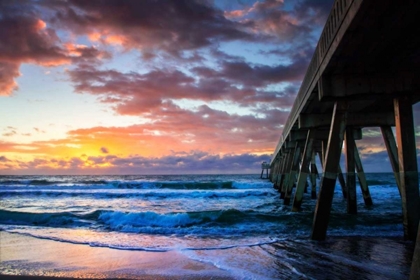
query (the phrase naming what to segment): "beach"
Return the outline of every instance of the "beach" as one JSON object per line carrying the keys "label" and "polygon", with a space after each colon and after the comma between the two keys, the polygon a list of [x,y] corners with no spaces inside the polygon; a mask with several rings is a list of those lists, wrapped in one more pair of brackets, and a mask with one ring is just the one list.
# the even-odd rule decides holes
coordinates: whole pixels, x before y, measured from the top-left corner
{"label": "beach", "polygon": [[6,275],[43,276],[77,278],[98,278],[157,279],[229,279],[229,274],[213,265],[192,260],[177,252],[150,252],[115,250],[115,249],[93,247],[41,239],[4,232],[1,232],[1,274]]}
{"label": "beach", "polygon": [[305,193],[301,212],[291,212],[290,206],[285,206],[271,183],[254,175],[83,176],[7,176],[0,178],[0,272],[2,278],[18,276],[125,279],[408,279],[414,247],[413,242],[403,240],[403,234],[400,199],[392,174],[368,174],[374,206],[365,206],[358,188],[358,215],[346,214],[346,203],[338,186],[335,192],[327,240],[321,242],[309,240],[315,202],[310,197],[311,193]]}
{"label": "beach", "polygon": [[[28,275],[36,279],[49,279],[49,277],[72,278],[105,279],[408,279],[414,244],[397,239],[356,238],[352,237],[332,238],[325,242],[315,242],[307,240],[292,241],[288,240],[259,247],[196,252],[195,259],[182,252],[173,251],[167,252],[149,252],[120,250],[60,242],[1,232],[1,279],[26,279]],[[248,263],[237,262],[246,260],[244,254],[249,254]],[[216,255],[220,262],[214,262]]]}

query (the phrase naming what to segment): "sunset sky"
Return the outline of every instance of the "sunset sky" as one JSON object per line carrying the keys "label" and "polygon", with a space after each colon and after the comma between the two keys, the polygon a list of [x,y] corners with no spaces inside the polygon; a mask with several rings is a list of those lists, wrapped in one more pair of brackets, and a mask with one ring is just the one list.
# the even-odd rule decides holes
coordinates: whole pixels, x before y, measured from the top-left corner
{"label": "sunset sky", "polygon": [[[258,173],[262,161],[269,161],[280,135],[331,7],[333,1],[312,0],[290,1],[212,0],[72,1],[6,1],[0,1],[0,174],[130,174],[213,173]],[[364,140],[358,142],[366,169],[370,171],[391,171],[379,130],[364,130]]]}

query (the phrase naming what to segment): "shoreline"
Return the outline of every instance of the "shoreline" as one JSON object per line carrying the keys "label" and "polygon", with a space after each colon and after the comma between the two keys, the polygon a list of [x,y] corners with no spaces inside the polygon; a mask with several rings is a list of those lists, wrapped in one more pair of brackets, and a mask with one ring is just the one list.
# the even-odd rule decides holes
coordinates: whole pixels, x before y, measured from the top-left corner
{"label": "shoreline", "polygon": [[163,252],[153,252],[121,250],[99,247],[92,247],[88,245],[76,244],[37,238],[19,234],[0,231],[0,273],[1,279],[37,279],[41,280],[58,279],[163,279],[233,279],[229,272],[220,269],[211,264],[191,259],[177,251]]}
{"label": "shoreline", "polygon": [[322,279],[327,276],[331,279],[403,279],[409,277],[414,244],[397,237],[332,236],[325,241],[312,241],[308,239],[298,239],[288,238],[271,244],[249,247],[240,247],[223,250],[176,251],[159,252],[138,251],[114,249],[42,239],[15,233],[0,231],[0,278],[7,280],[31,279],[38,280],[97,279],[226,279],[298,279],[305,278]]}

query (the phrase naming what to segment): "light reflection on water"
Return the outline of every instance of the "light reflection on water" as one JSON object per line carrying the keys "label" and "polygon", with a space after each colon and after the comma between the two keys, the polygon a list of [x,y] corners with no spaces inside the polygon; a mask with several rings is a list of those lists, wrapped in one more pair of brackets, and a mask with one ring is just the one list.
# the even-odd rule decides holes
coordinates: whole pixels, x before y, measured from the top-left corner
{"label": "light reflection on water", "polygon": [[[374,206],[365,207],[358,186],[358,216],[348,215],[346,211],[346,202],[342,197],[340,187],[335,188],[327,242],[313,242],[308,239],[310,232],[316,200],[310,199],[310,194],[305,194],[301,212],[295,213],[290,211],[290,206],[285,206],[271,183],[247,176],[103,176],[37,177],[36,181],[31,177],[23,177],[19,183],[0,183],[0,230],[36,237],[35,240],[48,239],[79,248],[83,246],[92,254],[89,248],[117,248],[119,253],[128,251],[165,254],[180,254],[203,265],[210,265],[223,271],[222,275],[235,278],[256,279],[294,279],[298,278],[329,279],[404,279],[408,275],[413,248],[412,244],[401,241],[403,235],[400,198],[392,174],[367,174]],[[0,272],[9,264],[18,269],[36,269],[36,261],[20,261],[9,263],[2,262]],[[88,275],[76,269],[69,275],[57,264],[53,262],[49,271],[57,276]],[[124,276],[123,272],[115,274],[108,271],[107,277]],[[141,274],[140,268],[132,268],[131,275]]]}

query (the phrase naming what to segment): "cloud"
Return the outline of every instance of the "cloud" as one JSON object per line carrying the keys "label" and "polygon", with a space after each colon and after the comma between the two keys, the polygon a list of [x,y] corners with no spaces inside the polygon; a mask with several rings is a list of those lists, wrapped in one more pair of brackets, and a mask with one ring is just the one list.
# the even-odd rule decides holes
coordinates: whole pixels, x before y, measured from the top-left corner
{"label": "cloud", "polygon": [[0,162],[5,162],[10,161],[4,156],[0,156]]}
{"label": "cloud", "polygon": [[105,147],[101,147],[100,150],[102,153],[107,154],[109,153],[109,150]]}
{"label": "cloud", "polygon": [[5,136],[3,137],[8,137],[13,136],[17,134],[17,128],[11,126],[7,126],[4,130],[5,131],[7,131],[1,135]]}
{"label": "cloud", "polygon": [[269,160],[269,155],[263,155],[241,154],[237,155],[229,154],[222,156],[201,151],[191,151],[189,152],[173,153],[170,155],[159,157],[148,157],[136,156],[120,157],[113,155],[80,158],[76,157],[65,159],[47,159],[37,158],[31,161],[25,162],[17,160],[10,161],[3,156],[0,157],[0,174],[4,171],[10,171],[12,167],[22,173],[27,173],[36,174],[48,171],[48,173],[73,174],[96,174],[100,173],[127,174],[183,174],[187,173],[192,174],[213,172],[214,173],[252,173],[256,174],[260,172],[261,162]]}
{"label": "cloud", "polygon": [[241,25],[225,18],[222,11],[214,6],[208,1],[173,1],[155,0],[138,1],[133,0],[129,1],[77,1],[53,2],[48,7],[56,12],[55,13],[52,23],[59,27],[69,29],[76,34],[81,35],[88,34],[89,39],[95,42],[101,42],[105,44],[120,45],[127,49],[137,49],[148,55],[153,55],[156,50],[163,51],[175,56],[181,56],[182,50],[192,50],[211,45],[217,42],[235,40],[253,40],[255,36],[243,30]]}
{"label": "cloud", "polygon": [[61,65],[95,60],[99,57],[109,57],[109,53],[98,51],[95,47],[78,46],[68,42],[64,45],[59,38],[55,30],[48,27],[46,22],[41,18],[42,14],[28,1],[4,1],[0,3],[0,95],[8,96],[19,87],[14,79],[20,76],[19,70],[21,63],[31,63],[47,67],[51,67]]}

